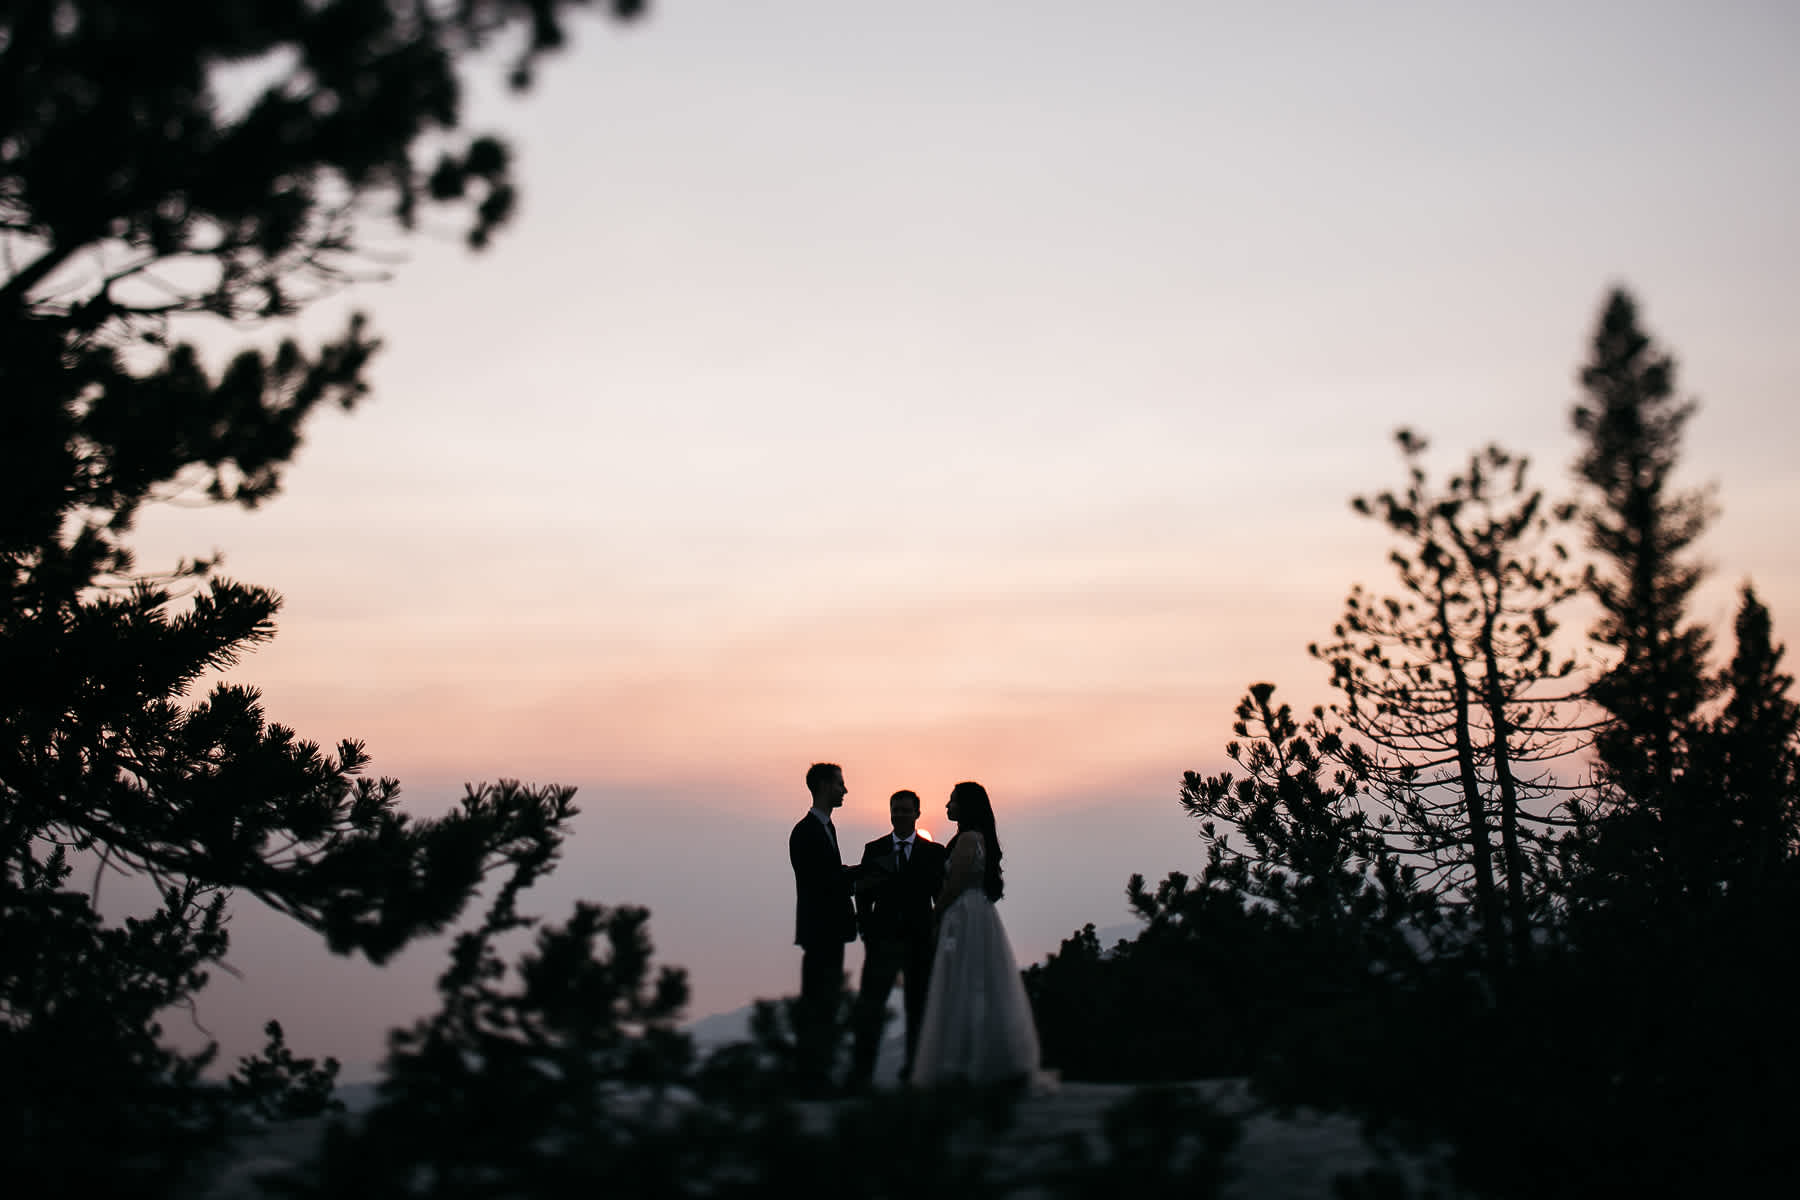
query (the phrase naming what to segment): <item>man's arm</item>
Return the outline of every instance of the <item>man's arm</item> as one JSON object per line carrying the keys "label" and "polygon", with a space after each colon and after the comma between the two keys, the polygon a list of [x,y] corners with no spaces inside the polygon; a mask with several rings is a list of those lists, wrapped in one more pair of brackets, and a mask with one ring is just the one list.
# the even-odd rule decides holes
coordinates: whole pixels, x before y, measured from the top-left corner
{"label": "man's arm", "polygon": [[861,862],[850,870],[859,918],[867,915],[870,909],[885,898],[889,891],[897,882],[892,863],[891,840],[884,838],[873,840],[865,845]]}
{"label": "man's arm", "polygon": [[861,865],[841,864],[823,825],[809,815],[797,824],[790,838],[790,861],[802,891],[822,895],[840,894],[846,899],[850,898],[852,883],[864,873]]}
{"label": "man's arm", "polygon": [[870,845],[865,845],[860,863],[854,867],[846,866],[846,876],[852,880],[852,890],[859,931],[867,934],[866,924],[873,906],[872,884],[873,876],[865,871],[871,861],[872,849]]}

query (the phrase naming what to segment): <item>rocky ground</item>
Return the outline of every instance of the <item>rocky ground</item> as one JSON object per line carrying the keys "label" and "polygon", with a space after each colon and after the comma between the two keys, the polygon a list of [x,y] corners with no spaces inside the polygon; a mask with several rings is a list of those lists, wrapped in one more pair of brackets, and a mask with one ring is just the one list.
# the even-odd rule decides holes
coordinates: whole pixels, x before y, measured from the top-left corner
{"label": "rocky ground", "polygon": [[[1240,1082],[1207,1081],[1183,1085],[1221,1110],[1243,1118],[1241,1138],[1226,1158],[1220,1195],[1228,1200],[1280,1200],[1339,1196],[1338,1179],[1359,1177],[1373,1169],[1392,1170],[1408,1187],[1378,1194],[1417,1197],[1455,1195],[1446,1181],[1440,1154],[1379,1149],[1349,1118],[1304,1112],[1282,1115],[1255,1105]],[[1022,1099],[1014,1124],[990,1148],[1000,1168],[997,1195],[1028,1197],[1053,1195],[1033,1179],[1039,1170],[1066,1158],[1070,1137],[1081,1138],[1098,1159],[1107,1157],[1104,1114],[1134,1093],[1131,1084],[1065,1083]],[[251,1200],[262,1195],[254,1181],[258,1174],[306,1161],[319,1141],[323,1120],[296,1122],[245,1135],[235,1156],[196,1184],[194,1195],[205,1200]],[[810,1101],[797,1106],[801,1119],[814,1130],[829,1130],[840,1108],[853,1100]]]}
{"label": "rocky ground", "polygon": [[[1349,1117],[1311,1112],[1277,1113],[1254,1101],[1242,1081],[1210,1080],[1181,1085],[1187,1092],[1240,1121],[1240,1138],[1224,1159],[1220,1195],[1225,1200],[1293,1200],[1340,1197],[1339,1179],[1359,1179],[1374,1170],[1393,1171],[1405,1190],[1361,1190],[1355,1194],[1419,1200],[1457,1196],[1447,1179],[1443,1153],[1379,1146]],[[1132,1084],[1061,1082],[1023,1097],[1012,1125],[989,1147],[1000,1174],[998,1195],[1024,1198],[1053,1195],[1034,1179],[1040,1171],[1068,1160],[1070,1138],[1078,1138],[1095,1161],[1106,1161],[1112,1152],[1105,1130],[1105,1115],[1139,1090]],[[244,1135],[231,1159],[196,1182],[197,1200],[251,1200],[262,1196],[254,1181],[258,1174],[307,1161],[319,1141],[324,1120],[291,1123]],[[694,1022],[687,1028],[702,1052],[749,1038],[749,1008]],[[879,1051],[875,1074],[877,1089],[896,1089],[903,1050],[903,1027],[896,1007]],[[849,1099],[797,1104],[798,1117],[814,1132],[829,1131]],[[353,1115],[373,1102],[373,1085],[359,1084],[339,1090]]]}

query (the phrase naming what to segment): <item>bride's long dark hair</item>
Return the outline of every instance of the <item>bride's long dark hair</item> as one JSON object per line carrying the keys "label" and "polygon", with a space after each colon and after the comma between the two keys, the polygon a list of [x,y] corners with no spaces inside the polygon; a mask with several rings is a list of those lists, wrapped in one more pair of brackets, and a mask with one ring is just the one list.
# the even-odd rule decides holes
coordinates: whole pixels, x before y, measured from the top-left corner
{"label": "bride's long dark hair", "polygon": [[1003,893],[1001,865],[1002,852],[997,837],[994,814],[990,799],[984,787],[977,782],[967,781],[955,785],[950,798],[957,803],[959,832],[946,845],[951,850],[964,829],[972,829],[982,833],[986,845],[983,890],[991,901],[998,901]]}

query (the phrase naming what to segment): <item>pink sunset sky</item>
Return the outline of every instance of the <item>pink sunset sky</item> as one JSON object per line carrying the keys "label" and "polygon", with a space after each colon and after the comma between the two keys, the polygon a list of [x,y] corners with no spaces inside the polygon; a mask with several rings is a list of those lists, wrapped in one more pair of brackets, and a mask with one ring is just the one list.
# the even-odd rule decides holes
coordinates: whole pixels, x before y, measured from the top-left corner
{"label": "pink sunset sky", "polygon": [[[552,920],[579,898],[648,905],[660,959],[689,968],[695,1018],[798,989],[786,832],[807,806],[801,775],[816,758],[846,767],[845,842],[881,834],[890,791],[915,788],[937,835],[950,785],[978,778],[993,792],[1009,876],[1003,912],[1021,961],[1036,961],[1082,924],[1125,924],[1125,877],[1199,867],[1203,847],[1175,801],[1182,770],[1221,771],[1233,705],[1251,681],[1270,679],[1299,707],[1331,699],[1306,643],[1326,636],[1352,583],[1386,588],[1385,538],[1346,501],[1403,482],[1390,435],[1404,424],[1430,436],[1443,466],[1489,440],[1529,453],[1553,493],[1568,489],[1575,376],[1605,291],[1625,283],[1702,405],[1686,441],[1685,481],[1716,486],[1722,513],[1702,547],[1713,572],[1692,614],[1727,634],[1738,584],[1753,578],[1786,641],[1800,631],[1796,398],[1800,396],[1800,154],[1800,16],[1786,3],[1003,3],[666,0],[636,26],[584,19],[526,97],[506,95],[498,62],[471,68],[471,123],[509,135],[521,160],[522,212],[486,254],[470,256],[447,227],[409,238],[372,231],[392,275],[322,303],[299,326],[313,338],[364,308],[385,340],[365,407],[318,418],[279,498],[254,513],[168,506],[141,522],[140,566],[222,549],[228,574],[284,594],[280,636],[232,674],[263,689],[270,717],[321,743],[360,737],[419,813],[444,809],[470,780],[576,784],[582,813],[557,874],[529,897]],[[365,1078],[390,1028],[430,1009],[441,938],[378,971],[243,903],[234,924],[233,967],[203,995],[199,1019],[234,1057],[276,1016],[299,1053],[334,1054]]]}

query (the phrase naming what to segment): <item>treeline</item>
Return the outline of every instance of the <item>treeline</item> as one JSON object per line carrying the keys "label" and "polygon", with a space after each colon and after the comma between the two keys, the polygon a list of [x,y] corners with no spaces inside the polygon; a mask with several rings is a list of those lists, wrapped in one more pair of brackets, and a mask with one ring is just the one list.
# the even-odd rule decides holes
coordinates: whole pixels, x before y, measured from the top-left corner
{"label": "treeline", "polygon": [[[1571,420],[1579,442],[1568,498],[1552,501],[1519,456],[1490,445],[1442,480],[1426,470],[1423,439],[1402,431],[1405,484],[1353,503],[1392,534],[1390,589],[1352,589],[1330,639],[1312,646],[1337,698],[1299,716],[1262,682],[1241,701],[1227,752],[1237,771],[1183,779],[1179,803],[1197,820],[1206,858],[1195,876],[1128,884],[1143,932],[1109,949],[1083,929],[1027,976],[1048,1056],[1076,1076],[1130,1080],[1246,1074],[1274,1099],[1338,1106],[1458,1147],[1466,1183],[1497,1195],[1700,1194],[1793,1181],[1788,1145],[1798,1108],[1780,1084],[1800,1066],[1788,981],[1800,976],[1800,718],[1767,610],[1746,584],[1728,636],[1704,628],[1689,615],[1711,499],[1676,482],[1683,430],[1696,407],[1677,393],[1675,361],[1645,334],[1632,298],[1616,290],[1603,305]],[[1586,631],[1563,629],[1570,613],[1588,615]]]}

